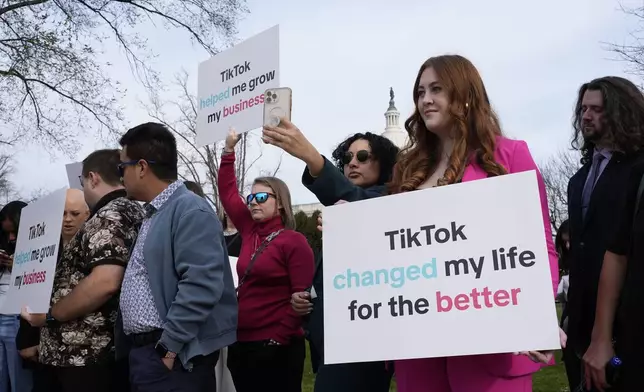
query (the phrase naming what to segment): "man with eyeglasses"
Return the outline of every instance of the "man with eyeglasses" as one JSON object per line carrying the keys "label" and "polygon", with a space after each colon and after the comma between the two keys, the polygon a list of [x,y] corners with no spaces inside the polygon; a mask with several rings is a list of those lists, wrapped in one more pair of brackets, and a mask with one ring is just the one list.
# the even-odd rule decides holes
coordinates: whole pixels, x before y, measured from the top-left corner
{"label": "man with eyeglasses", "polygon": [[87,204],[91,209],[90,216],[62,251],[53,285],[51,307],[47,314],[29,314],[23,311],[22,317],[34,327],[41,327],[39,353],[40,362],[51,368],[63,392],[107,392],[128,390],[127,363],[116,363],[114,356],[114,330],[118,309],[119,293],[125,269],[129,259],[130,248],[135,241],[144,213],[139,204],[127,198],[117,168],[119,161],[119,150],[98,150],[89,155],[83,162],[82,175],[83,191]]}
{"label": "man with eyeglasses", "polygon": [[117,356],[129,355],[130,377],[134,390],[145,391],[213,391],[217,388],[214,372],[220,349],[236,342],[237,301],[222,229],[218,217],[205,199],[188,190],[182,181],[178,181],[178,156],[175,138],[165,126],[155,123],[146,123],[131,129],[122,136],[119,170],[128,196],[145,203],[146,216],[143,222],[124,277],[120,300],[121,316],[117,326]]}

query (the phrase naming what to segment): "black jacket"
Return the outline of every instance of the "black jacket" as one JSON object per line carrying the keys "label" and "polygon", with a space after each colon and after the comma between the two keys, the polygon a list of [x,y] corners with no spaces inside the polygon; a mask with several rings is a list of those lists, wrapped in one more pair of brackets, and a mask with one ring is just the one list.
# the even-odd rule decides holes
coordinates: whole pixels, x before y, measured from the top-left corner
{"label": "black jacket", "polygon": [[604,255],[617,229],[617,215],[623,209],[629,176],[638,156],[628,157],[618,153],[614,153],[595,185],[585,220],[582,216],[582,193],[591,166],[590,162],[584,165],[570,180],[568,186],[568,209],[570,225],[570,285],[568,295],[568,344],[578,353],[583,354],[589,344],[594,323],[599,281]]}
{"label": "black jacket", "polygon": [[[351,202],[383,196],[387,190],[384,185],[362,188],[353,184],[329,161],[325,157],[325,163],[322,171],[318,177],[313,178],[305,167],[301,182],[313,193],[324,206],[330,206],[341,200]],[[319,356],[319,360],[323,359],[324,336],[323,307],[323,262],[322,249],[314,249],[316,266],[313,284],[317,298],[312,300],[313,310],[306,320],[305,328],[307,337],[312,344],[314,350]]]}

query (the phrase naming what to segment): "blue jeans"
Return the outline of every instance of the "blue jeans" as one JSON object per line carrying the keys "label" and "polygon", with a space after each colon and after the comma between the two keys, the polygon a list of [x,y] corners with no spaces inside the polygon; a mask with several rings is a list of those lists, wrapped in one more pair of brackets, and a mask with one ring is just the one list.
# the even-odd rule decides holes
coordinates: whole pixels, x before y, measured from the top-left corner
{"label": "blue jeans", "polygon": [[16,315],[4,315],[0,314],[0,392],[31,392],[32,388],[32,375],[30,370],[23,368],[22,360],[16,347],[16,337],[19,326],[19,320]]}

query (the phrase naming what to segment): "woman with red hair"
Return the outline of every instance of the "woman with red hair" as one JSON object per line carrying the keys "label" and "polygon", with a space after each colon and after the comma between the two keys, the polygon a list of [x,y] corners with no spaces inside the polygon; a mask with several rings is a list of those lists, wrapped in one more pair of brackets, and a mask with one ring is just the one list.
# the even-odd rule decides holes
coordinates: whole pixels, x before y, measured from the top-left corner
{"label": "woman with red hair", "polygon": [[[421,67],[414,85],[413,96],[416,108],[412,116],[404,123],[410,138],[410,146],[402,152],[394,169],[392,180],[389,185],[389,193],[401,193],[518,172],[536,170],[543,214],[544,234],[548,247],[554,299],[558,283],[558,259],[552,239],[544,182],[525,142],[509,139],[503,136],[498,119],[491,106],[482,80],[475,66],[465,58],[456,54],[429,58]],[[396,380],[399,392],[523,392],[532,390],[532,374],[541,367],[525,355],[504,354],[401,360],[395,363]],[[549,361],[552,356],[541,353],[531,353],[531,358]]]}

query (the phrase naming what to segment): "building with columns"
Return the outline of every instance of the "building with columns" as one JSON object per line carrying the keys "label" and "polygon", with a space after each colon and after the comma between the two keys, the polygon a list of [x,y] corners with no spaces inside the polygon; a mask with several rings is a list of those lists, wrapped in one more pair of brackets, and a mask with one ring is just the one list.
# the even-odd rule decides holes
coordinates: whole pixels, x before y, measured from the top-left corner
{"label": "building with columns", "polygon": [[384,132],[381,135],[392,141],[394,145],[395,145],[401,149],[405,147],[409,140],[406,130],[400,126],[400,113],[395,106],[393,88],[390,88],[390,97],[389,106],[384,115],[386,119],[386,124]]}
{"label": "building with columns", "polygon": [[[395,106],[393,88],[390,88],[390,97],[388,109],[384,114],[385,118],[385,130],[380,134],[393,142],[393,144],[402,149],[408,143],[409,139],[408,135],[405,129],[400,126],[400,113]],[[308,204],[293,205],[293,213],[303,212],[310,216],[317,210],[321,211],[323,207],[321,203],[306,203]]]}

